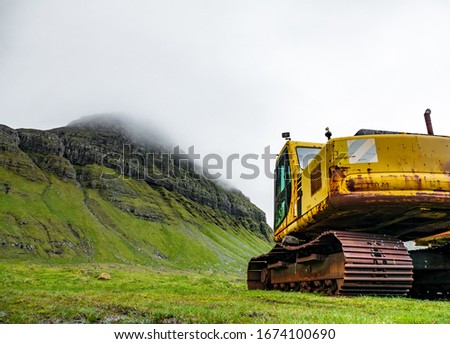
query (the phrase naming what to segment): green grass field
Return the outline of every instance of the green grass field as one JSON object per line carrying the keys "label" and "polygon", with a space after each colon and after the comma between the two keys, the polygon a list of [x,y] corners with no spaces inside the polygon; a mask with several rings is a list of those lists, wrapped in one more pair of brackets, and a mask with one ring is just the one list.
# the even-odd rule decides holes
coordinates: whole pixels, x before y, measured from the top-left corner
{"label": "green grass field", "polygon": [[[247,291],[244,274],[223,274],[211,271],[185,271],[169,269],[160,270],[136,265],[104,264],[58,265],[19,263],[13,264],[10,260],[0,261],[0,323],[212,323],[216,324],[231,323],[259,323],[310,324],[314,323],[359,324],[445,324],[450,323],[450,303],[446,301],[430,301],[405,298],[352,297],[332,297],[323,295],[273,291]],[[103,271],[111,275],[110,281],[96,279]]]}

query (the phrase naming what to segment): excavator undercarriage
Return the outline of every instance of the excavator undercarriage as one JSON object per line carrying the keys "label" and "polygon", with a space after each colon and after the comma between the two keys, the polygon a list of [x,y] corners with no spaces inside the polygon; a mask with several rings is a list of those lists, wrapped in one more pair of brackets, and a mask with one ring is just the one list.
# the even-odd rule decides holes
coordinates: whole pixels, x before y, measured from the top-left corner
{"label": "excavator undercarriage", "polygon": [[251,259],[248,266],[248,289],[273,289],[287,291],[317,292],[332,295],[353,296],[357,295],[402,296],[410,295],[416,297],[437,298],[448,297],[450,292],[450,245],[439,249],[428,249],[408,252],[402,241],[389,236],[339,231],[328,231],[308,243],[300,245],[277,244],[269,253]]}
{"label": "excavator undercarriage", "polygon": [[410,255],[413,261],[414,271],[414,277],[413,286],[410,295],[417,298],[436,299],[450,299],[450,243],[447,243],[441,246],[418,250],[410,251]]}

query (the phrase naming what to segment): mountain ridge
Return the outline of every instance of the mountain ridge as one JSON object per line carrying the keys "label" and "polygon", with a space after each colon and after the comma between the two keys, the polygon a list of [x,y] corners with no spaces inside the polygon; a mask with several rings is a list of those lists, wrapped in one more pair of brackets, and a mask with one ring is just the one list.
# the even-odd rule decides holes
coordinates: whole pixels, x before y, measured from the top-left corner
{"label": "mountain ridge", "polygon": [[[178,161],[176,156],[168,154],[167,143],[147,138],[141,133],[135,136],[118,122],[110,123],[102,116],[94,124],[88,120],[73,122],[67,126],[48,130],[26,129],[13,129],[0,124],[0,215],[3,219],[0,229],[0,251],[2,258],[9,255],[45,259],[56,256],[62,259],[139,262],[145,264],[167,263],[186,268],[210,267],[221,268],[222,257],[232,269],[242,270],[247,258],[268,248],[272,231],[265,221],[265,214],[248,200],[242,193],[228,190],[197,173],[191,161]],[[98,237],[102,236],[108,239],[103,244]],[[151,155],[151,163],[142,159]]]}

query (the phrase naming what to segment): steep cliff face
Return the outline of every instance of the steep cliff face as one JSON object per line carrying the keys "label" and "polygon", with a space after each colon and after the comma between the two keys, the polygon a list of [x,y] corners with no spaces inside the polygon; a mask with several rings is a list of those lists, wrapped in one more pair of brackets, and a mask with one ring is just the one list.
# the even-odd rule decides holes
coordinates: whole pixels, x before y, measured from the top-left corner
{"label": "steep cliff face", "polygon": [[[0,253],[21,247],[31,255],[45,256],[52,255],[75,257],[81,255],[103,259],[110,255],[99,252],[108,248],[91,237],[104,235],[112,244],[115,236],[120,235],[120,245],[128,246],[127,253],[116,253],[115,257],[122,255],[130,256],[136,251],[138,256],[145,256],[152,261],[166,256],[169,261],[172,249],[170,242],[177,247],[181,238],[184,246],[191,242],[193,247],[202,247],[201,252],[207,251],[212,258],[218,254],[236,256],[245,248],[245,257],[257,252],[263,246],[267,245],[271,237],[271,230],[265,221],[265,214],[239,192],[227,190],[195,172],[193,164],[174,155],[169,145],[163,143],[155,136],[139,130],[131,130],[121,119],[99,116],[75,122],[65,127],[45,131],[30,129],[14,129],[0,125],[0,215],[3,219],[0,229]],[[148,236],[144,233],[136,233],[146,226],[150,228],[166,228],[170,234]],[[85,227],[95,228],[91,233],[84,228],[81,219],[86,222]],[[74,219],[71,209],[80,216]],[[101,234],[102,230],[111,231]],[[177,257],[185,256],[178,253]],[[184,258],[193,261],[197,259]]]}

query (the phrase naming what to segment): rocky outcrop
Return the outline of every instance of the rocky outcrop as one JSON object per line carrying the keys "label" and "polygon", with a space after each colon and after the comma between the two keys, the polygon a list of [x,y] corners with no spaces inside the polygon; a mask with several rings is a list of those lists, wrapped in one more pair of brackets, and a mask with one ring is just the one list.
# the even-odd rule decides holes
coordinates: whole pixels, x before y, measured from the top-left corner
{"label": "rocky outcrop", "polygon": [[20,139],[19,145],[20,149],[26,152],[40,154],[45,155],[49,155],[62,156],[64,152],[64,146],[61,139],[56,135],[50,132],[32,129],[18,129],[17,132]]}
{"label": "rocky outcrop", "polygon": [[44,170],[52,172],[64,180],[71,179],[75,179],[76,175],[75,170],[70,161],[63,157],[64,151],[64,146],[62,140],[55,134],[50,132],[33,129],[21,129],[17,130],[19,141],[18,145],[21,150],[29,154],[29,155],[38,166]]}
{"label": "rocky outcrop", "polygon": [[24,152],[20,148],[20,137],[17,131],[4,125],[0,125],[0,164],[7,170],[33,181],[41,181],[46,179],[45,176],[31,158]]}
{"label": "rocky outcrop", "polygon": [[15,152],[19,150],[18,147],[20,140],[19,136],[16,130],[0,124],[0,152],[3,151]]}

